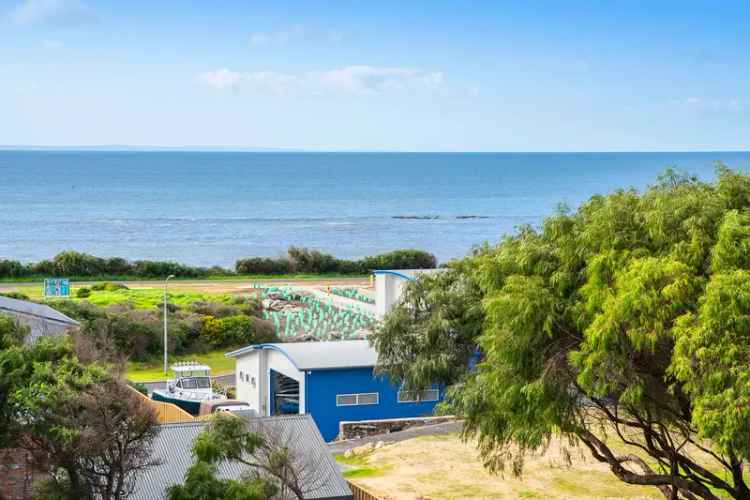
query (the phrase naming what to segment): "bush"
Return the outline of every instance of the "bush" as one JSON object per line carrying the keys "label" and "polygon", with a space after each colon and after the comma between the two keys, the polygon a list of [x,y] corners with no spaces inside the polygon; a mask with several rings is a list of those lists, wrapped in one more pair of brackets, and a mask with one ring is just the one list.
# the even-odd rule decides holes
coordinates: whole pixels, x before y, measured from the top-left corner
{"label": "bush", "polygon": [[110,291],[125,290],[130,289],[126,285],[117,283],[108,282],[99,283],[95,284],[90,287],[92,291]]}
{"label": "bush", "polygon": [[236,262],[235,269],[238,274],[255,275],[269,275],[288,274],[292,272],[292,265],[288,258],[282,258],[276,259],[260,257],[252,257],[254,258],[241,259]]}
{"label": "bush", "polygon": [[19,292],[7,292],[3,293],[0,293],[0,296],[2,296],[19,300],[26,300],[26,301],[30,300],[29,296]]}
{"label": "bush", "polygon": [[365,274],[376,269],[430,269],[437,267],[437,260],[431,253],[419,250],[410,249],[398,250],[354,261],[336,258],[329,254],[310,249],[297,247],[290,247],[287,256],[275,259],[257,257],[237,260],[235,269],[238,274],[260,275],[297,273],[316,274]]}
{"label": "bush", "polygon": [[366,257],[360,261],[362,268],[368,272],[378,269],[431,269],[437,267],[437,261],[434,255],[425,251],[413,249],[403,249],[371,257]]}
{"label": "bush", "polygon": [[201,337],[204,342],[215,348],[224,347],[231,347],[277,340],[275,336],[273,327],[269,322],[252,317],[240,315],[222,318],[206,317],[204,321],[204,326]]}
{"label": "bush", "polygon": [[85,287],[78,289],[76,292],[76,297],[79,298],[86,298],[90,296],[91,294],[91,289],[86,287]]}

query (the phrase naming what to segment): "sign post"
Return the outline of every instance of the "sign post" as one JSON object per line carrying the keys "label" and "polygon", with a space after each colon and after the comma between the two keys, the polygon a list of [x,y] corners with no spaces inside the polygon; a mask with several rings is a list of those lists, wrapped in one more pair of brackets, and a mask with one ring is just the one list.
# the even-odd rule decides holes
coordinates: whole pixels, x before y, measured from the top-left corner
{"label": "sign post", "polygon": [[66,278],[53,278],[51,279],[45,279],[43,292],[45,298],[52,297],[70,297],[70,281]]}

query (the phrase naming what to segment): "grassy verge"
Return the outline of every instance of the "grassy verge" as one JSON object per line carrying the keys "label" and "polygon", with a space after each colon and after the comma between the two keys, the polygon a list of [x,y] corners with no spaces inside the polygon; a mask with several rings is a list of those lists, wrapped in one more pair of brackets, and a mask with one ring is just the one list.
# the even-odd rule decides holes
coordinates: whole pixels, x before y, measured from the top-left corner
{"label": "grassy verge", "polygon": [[379,476],[385,473],[389,467],[385,466],[378,467],[371,465],[369,460],[370,454],[360,454],[347,457],[343,454],[335,455],[334,457],[337,462],[351,467],[343,472],[343,476],[347,478],[353,479]]}
{"label": "grassy verge", "polygon": [[[212,376],[223,375],[233,373],[235,366],[235,360],[232,358],[226,358],[224,354],[230,350],[223,349],[221,350],[213,351],[203,354],[196,354],[176,356],[170,356],[169,361],[170,365],[175,362],[182,361],[195,361],[210,366],[212,370]],[[164,379],[162,360],[155,360],[147,362],[128,362],[127,369],[126,378],[134,382],[140,382],[160,380]]]}

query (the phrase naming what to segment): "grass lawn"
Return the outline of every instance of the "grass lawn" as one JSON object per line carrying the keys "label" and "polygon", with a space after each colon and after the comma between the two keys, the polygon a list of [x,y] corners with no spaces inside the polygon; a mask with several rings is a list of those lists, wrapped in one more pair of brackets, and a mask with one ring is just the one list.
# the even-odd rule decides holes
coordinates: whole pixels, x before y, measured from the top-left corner
{"label": "grass lawn", "polygon": [[[123,303],[132,302],[136,308],[143,309],[149,309],[154,308],[163,303],[163,291],[156,289],[131,289],[127,290],[105,291],[92,291],[90,296],[85,299],[73,299],[76,300],[86,300],[93,304],[100,306],[106,306]],[[187,306],[194,302],[201,301],[214,301],[229,302],[234,298],[228,294],[214,294],[191,292],[170,291],[168,295],[168,299],[170,303],[181,307]]]}
{"label": "grass lawn", "polygon": [[[221,350],[213,351],[203,354],[196,354],[180,356],[170,356],[169,361],[170,365],[175,362],[182,361],[195,361],[210,366],[212,370],[212,376],[222,375],[232,373],[235,367],[235,358],[227,358],[223,355],[230,350],[223,349]],[[163,380],[163,360],[155,360],[152,362],[143,363],[139,362],[128,362],[127,369],[126,377],[133,382],[141,382]]]}
{"label": "grass lawn", "polygon": [[[102,306],[132,302],[136,308],[143,309],[155,308],[163,303],[163,290],[158,288],[135,288],[112,291],[92,291],[90,296],[86,298],[79,298],[75,297],[76,290],[83,288],[73,284],[70,300],[77,301],[87,301],[95,305]],[[169,293],[169,303],[183,307],[197,301],[210,301],[231,302],[234,298],[232,294],[226,293],[207,293],[196,291],[181,290],[177,287],[171,287]],[[41,286],[31,285],[16,286],[17,291],[26,295],[33,300],[43,300]],[[52,301],[60,299],[48,299]]]}
{"label": "grass lawn", "polygon": [[620,481],[603,465],[589,457],[582,449],[571,449],[572,463],[568,465],[562,445],[555,443],[544,454],[526,459],[523,477],[514,477],[508,470],[503,474],[491,474],[483,467],[474,443],[463,443],[457,435],[421,436],[420,437],[386,445],[360,456],[349,457],[337,456],[336,460],[351,467],[344,474],[348,479],[380,497],[394,500],[422,498],[439,499],[511,499],[524,498],[547,499],[658,499],[663,497],[656,488],[628,485]]}

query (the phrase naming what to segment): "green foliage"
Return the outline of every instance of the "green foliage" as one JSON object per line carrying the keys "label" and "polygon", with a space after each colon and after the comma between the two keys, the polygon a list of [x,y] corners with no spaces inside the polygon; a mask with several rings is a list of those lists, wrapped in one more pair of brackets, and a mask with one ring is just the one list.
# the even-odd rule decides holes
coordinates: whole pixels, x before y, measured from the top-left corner
{"label": "green foliage", "polygon": [[296,273],[319,274],[365,274],[377,269],[403,269],[432,268],[436,267],[436,258],[430,253],[419,250],[399,250],[354,261],[336,258],[329,254],[311,249],[296,247],[289,247],[286,256],[275,259],[258,257],[238,260],[235,267],[237,274],[283,274]]}
{"label": "green foliage", "polygon": [[257,327],[260,322],[267,323],[260,319],[242,315],[238,315],[221,318],[216,318],[208,316],[204,318],[204,325],[200,335],[202,340],[208,345],[215,348],[245,345],[256,343],[271,342],[277,340],[274,334],[267,328]]}
{"label": "green foliage", "polygon": [[65,251],[58,254],[52,259],[29,264],[23,264],[17,261],[9,260],[0,260],[0,278],[20,278],[44,276],[62,276],[83,278],[87,277],[116,276],[120,277],[163,278],[171,274],[183,278],[201,278],[214,275],[222,275],[233,274],[229,270],[217,268],[192,267],[172,262],[150,261],[136,261],[132,262],[122,258],[102,258],[75,251]]}
{"label": "green foliage", "polygon": [[[156,290],[134,290],[120,289],[108,291],[93,291],[86,301],[77,302],[72,300],[50,301],[49,305],[81,323],[81,335],[91,340],[100,351],[112,354],[115,359],[127,358],[133,361],[146,361],[161,356],[163,349],[163,314],[160,308],[163,302],[163,292]],[[276,341],[273,324],[254,315],[262,313],[258,300],[230,296],[188,293],[169,293],[169,351],[174,354],[201,353],[218,348],[233,347],[259,342]],[[101,301],[108,307],[97,306]]]}
{"label": "green foliage", "polygon": [[[193,466],[187,472],[184,484],[169,488],[167,496],[169,500],[218,500],[227,498],[258,499],[270,499],[279,492],[279,487],[272,479],[273,469],[272,462],[259,459],[259,451],[268,446],[264,438],[260,433],[248,431],[246,420],[234,416],[217,414],[212,420],[207,429],[196,438],[193,445],[193,454],[196,460]],[[249,467],[251,471],[243,480],[224,480],[216,478],[217,464],[227,461],[239,462]],[[260,476],[260,472],[267,473]]]}
{"label": "green foliage", "polygon": [[167,491],[167,500],[223,500],[227,499],[246,500],[269,500],[275,493],[275,488],[266,481],[258,478],[250,478],[242,480],[217,479],[217,466],[211,463],[197,461],[187,472],[183,484],[171,486]]}
{"label": "green foliage", "polygon": [[22,293],[18,292],[3,292],[5,293],[0,293],[0,296],[2,296],[19,300],[30,300],[30,298],[26,295]]}
{"label": "green foliage", "polygon": [[278,258],[256,257],[237,260],[234,271],[215,266],[209,268],[189,266],[174,262],[141,260],[131,261],[119,257],[107,258],[98,257],[75,251],[65,251],[48,260],[27,264],[12,260],[0,259],[0,279],[16,279],[61,276],[72,278],[124,279],[129,278],[163,279],[171,274],[179,278],[203,278],[238,274],[251,275],[281,275],[297,273],[312,274],[364,274],[375,269],[435,268],[436,260],[432,254],[419,250],[399,250],[355,261],[339,259],[320,251],[297,247],[289,247],[286,256]]}
{"label": "green foliage", "polygon": [[394,308],[370,339],[379,354],[379,369],[388,373],[395,381],[402,382],[410,389],[421,390],[434,383],[453,384],[465,374],[465,367],[476,348],[476,339],[480,332],[484,315],[480,303],[480,291],[477,283],[455,264],[451,268],[439,273],[424,275],[418,280],[410,282],[404,287],[401,303]]}
{"label": "green foliage", "polygon": [[91,293],[91,289],[87,287],[81,287],[83,288],[79,288],[76,292],[76,297],[79,298],[86,298],[90,297]]}
{"label": "green foliage", "polygon": [[[464,281],[479,284],[473,295],[424,278],[407,288],[405,304],[394,309],[375,338],[382,370],[410,384],[452,382],[447,409],[465,417],[465,435],[475,435],[488,466],[499,469],[510,463],[520,473],[524,456],[546,446],[554,434],[580,441],[623,482],[658,486],[667,497],[713,498],[717,491],[734,498],[749,498],[743,472],[750,454],[750,239],[750,176],[719,165],[714,183],[704,183],[670,169],[647,191],[621,190],[605,196],[594,196],[573,213],[563,210],[546,220],[539,230],[523,227],[493,247],[485,246],[465,261],[453,266]],[[476,370],[466,371],[465,355],[471,348],[452,341],[463,331],[470,346],[480,347],[483,358]],[[637,453],[622,457],[601,436],[602,431],[630,445]],[[460,315],[481,302],[481,329]],[[709,464],[699,463],[693,454],[703,448]]]}
{"label": "green foliage", "polygon": [[[42,498],[92,498],[121,499],[126,497],[133,473],[150,466],[150,444],[155,434],[156,417],[152,410],[120,381],[109,374],[105,366],[98,363],[84,363],[79,359],[73,342],[67,337],[43,337],[29,345],[20,344],[10,333],[2,336],[6,344],[0,353],[0,445],[25,447],[43,460],[53,474],[39,493]],[[7,323],[1,323],[0,328],[7,330]]]}

